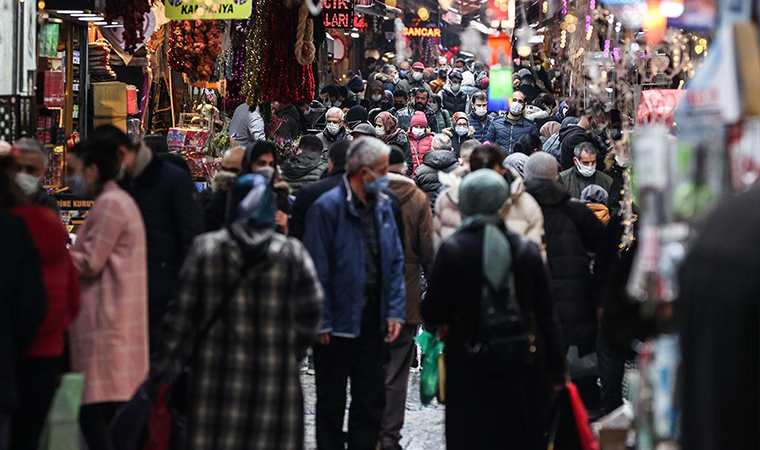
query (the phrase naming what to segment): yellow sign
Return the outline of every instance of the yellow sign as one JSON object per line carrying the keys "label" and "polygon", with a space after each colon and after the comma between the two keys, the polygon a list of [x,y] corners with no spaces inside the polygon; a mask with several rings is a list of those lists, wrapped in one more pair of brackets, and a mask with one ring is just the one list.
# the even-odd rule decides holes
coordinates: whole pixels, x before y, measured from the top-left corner
{"label": "yellow sign", "polygon": [[165,0],[165,7],[166,17],[171,20],[189,20],[246,19],[251,16],[253,0]]}

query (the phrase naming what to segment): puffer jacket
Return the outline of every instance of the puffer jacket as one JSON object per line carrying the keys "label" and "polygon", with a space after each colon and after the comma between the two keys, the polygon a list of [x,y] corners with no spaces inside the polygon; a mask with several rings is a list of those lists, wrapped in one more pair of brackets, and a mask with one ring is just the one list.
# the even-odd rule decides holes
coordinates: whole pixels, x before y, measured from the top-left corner
{"label": "puffer jacket", "polygon": [[525,192],[524,181],[515,168],[510,166],[506,169],[511,171],[514,179],[510,185],[510,195],[507,208],[504,210],[503,215],[507,228],[513,232],[525,236],[531,241],[536,243],[541,250],[543,259],[546,260],[546,250],[543,242],[544,232],[544,219],[541,207],[538,203],[529,193]]}
{"label": "puffer jacket", "polygon": [[442,132],[448,136],[449,136],[452,142],[452,148],[458,157],[461,155],[461,148],[462,144],[467,140],[473,139],[474,133],[474,127],[468,127],[468,133],[461,136],[456,133],[453,128],[445,128]]}
{"label": "puffer jacket", "polygon": [[473,129],[473,138],[477,140],[483,144],[486,140],[486,136],[489,129],[494,120],[492,116],[488,115],[485,116],[485,120],[481,120],[472,112],[468,115],[469,122]]}
{"label": "puffer jacket", "polygon": [[[409,130],[412,117],[416,111],[413,105],[409,105],[395,112],[395,116],[398,121],[398,127],[403,130]],[[438,119],[435,112],[427,106],[424,111],[428,122],[428,128],[434,133],[439,132],[438,123]]]}
{"label": "puffer jacket", "polygon": [[438,196],[434,206],[434,244],[437,249],[440,243],[456,231],[461,223],[461,215],[459,211],[459,188],[463,179],[461,178],[467,173],[462,168],[448,173],[443,173],[439,174],[439,179],[442,185],[443,190]]}
{"label": "puffer jacket", "polygon": [[430,134],[418,139],[410,134],[408,136],[408,150],[405,155],[405,159],[407,166],[407,176],[413,176],[418,167],[422,166],[424,162],[424,157],[431,149],[433,136]]}
{"label": "puffer jacket", "polygon": [[282,167],[282,178],[290,187],[293,193],[297,192],[301,188],[314,182],[318,181],[328,166],[327,162],[321,158],[320,153],[310,152],[303,152],[286,161]]}
{"label": "puffer jacket", "polygon": [[593,294],[589,252],[595,252],[604,232],[604,226],[584,204],[572,201],[568,193],[550,180],[531,180],[525,183],[526,189],[541,206],[544,216],[545,237],[548,263],[551,279],[552,295],[558,311],[566,345],[577,345],[582,356],[593,351],[596,342],[597,326],[597,307]]}
{"label": "puffer jacket", "polygon": [[461,89],[455,94],[451,89],[450,84],[447,84],[439,95],[441,96],[443,109],[447,110],[452,115],[458,112],[466,112],[469,101],[469,96]]}
{"label": "puffer jacket", "polygon": [[509,121],[507,115],[493,121],[486,134],[486,140],[493,144],[496,144],[508,155],[513,152],[514,146],[523,135],[530,134],[538,135],[539,131],[536,124],[522,116],[517,123],[513,124]]}
{"label": "puffer jacket", "polygon": [[449,150],[433,150],[424,155],[424,164],[414,171],[414,178],[418,186],[427,194],[431,208],[434,206],[439,193],[441,191],[442,185],[438,175],[440,171],[447,173],[459,168],[458,158],[454,152]]}

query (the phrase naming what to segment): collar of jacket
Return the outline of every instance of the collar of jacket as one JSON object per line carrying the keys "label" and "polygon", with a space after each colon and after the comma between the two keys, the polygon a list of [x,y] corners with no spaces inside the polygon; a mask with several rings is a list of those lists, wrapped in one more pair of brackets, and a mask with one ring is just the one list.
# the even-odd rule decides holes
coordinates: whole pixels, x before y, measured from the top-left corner
{"label": "collar of jacket", "polygon": [[[352,216],[356,218],[361,218],[360,213],[356,209],[353,203],[353,191],[350,185],[348,178],[348,174],[343,174],[343,188],[346,192],[346,199],[348,211]],[[391,198],[382,192],[377,193],[377,200],[375,204],[375,209],[385,204]]]}
{"label": "collar of jacket", "polygon": [[[519,120],[515,123],[515,126],[519,125],[522,126],[527,124],[525,123],[529,120],[523,116],[520,116]],[[510,124],[511,126],[511,122],[508,115],[504,115],[503,121],[505,125]]]}
{"label": "collar of jacket", "polygon": [[[130,179],[126,178],[123,180],[127,183],[133,182],[141,185],[150,186],[154,186],[158,185],[160,181],[162,162],[160,158],[153,156],[149,148],[145,145],[144,150],[142,146],[138,153],[138,161],[141,161],[146,164],[139,168],[138,174]],[[142,152],[147,151],[147,158],[145,153]],[[147,163],[144,162],[147,159]]]}

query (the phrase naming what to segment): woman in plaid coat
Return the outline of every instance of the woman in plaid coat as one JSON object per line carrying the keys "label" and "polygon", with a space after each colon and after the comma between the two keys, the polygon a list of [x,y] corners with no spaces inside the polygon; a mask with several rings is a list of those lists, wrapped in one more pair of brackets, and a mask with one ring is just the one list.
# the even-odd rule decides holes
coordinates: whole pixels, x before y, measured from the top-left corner
{"label": "woman in plaid coat", "polygon": [[300,242],[273,232],[276,201],[272,188],[262,175],[246,175],[238,181],[232,192],[235,218],[222,230],[199,236],[194,242],[180,276],[179,291],[164,320],[161,347],[153,373],[162,373],[188,357],[200,331],[226,296],[230,299],[199,345],[197,355],[191,365],[186,448],[195,450],[212,449],[302,449],[304,440],[303,401],[299,375],[300,364],[315,336],[321,315],[323,294],[311,257]]}

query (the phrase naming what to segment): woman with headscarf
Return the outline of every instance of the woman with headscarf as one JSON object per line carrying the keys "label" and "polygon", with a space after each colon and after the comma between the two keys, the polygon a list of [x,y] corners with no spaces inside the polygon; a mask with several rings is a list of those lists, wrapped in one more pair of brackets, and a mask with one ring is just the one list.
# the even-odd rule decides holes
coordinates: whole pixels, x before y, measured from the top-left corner
{"label": "woman with headscarf", "polygon": [[385,111],[378,114],[374,122],[375,130],[377,138],[389,145],[393,145],[397,146],[403,151],[405,155],[409,153],[409,138],[405,131],[398,127],[398,121],[395,116]]}
{"label": "woman with headscarf", "polygon": [[[422,305],[422,315],[427,327],[448,327],[445,356],[446,368],[446,431],[448,448],[504,448],[541,449],[544,427],[544,416],[552,386],[556,388],[565,383],[564,351],[544,265],[537,245],[506,230],[500,212],[509,197],[509,187],[503,177],[490,169],[482,169],[465,177],[460,188],[460,209],[464,219],[456,233],[442,243],[437,252],[426,298]],[[510,327],[501,326],[506,322],[514,325]]]}
{"label": "woman with headscarf", "polygon": [[463,112],[458,112],[453,115],[452,120],[453,126],[442,130],[442,132],[451,138],[452,144],[452,148],[458,157],[461,152],[461,147],[464,142],[473,138],[474,128],[469,125],[469,119],[467,114]]}
{"label": "woman with headscarf", "polygon": [[[185,438],[187,448],[229,450],[274,448],[301,450],[304,442],[303,399],[299,376],[300,363],[315,338],[321,315],[323,292],[311,258],[301,242],[275,232],[276,196],[269,180],[263,174],[243,175],[232,189],[230,196],[231,213],[221,231],[200,235],[193,243],[180,276],[179,291],[165,317],[161,344],[152,367],[154,375],[170,381],[195,347],[196,351],[189,382],[189,424]],[[201,329],[208,329],[206,336],[198,336]]]}

